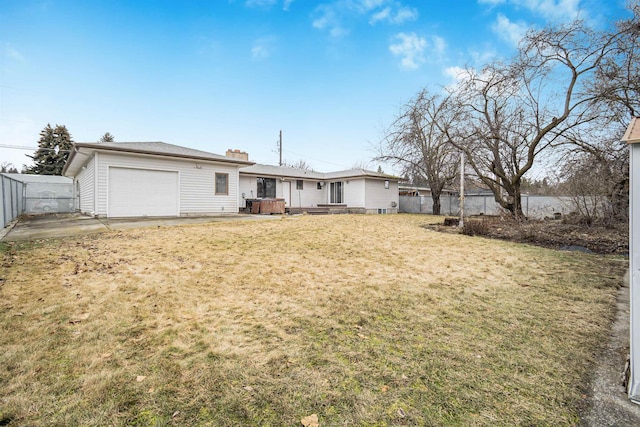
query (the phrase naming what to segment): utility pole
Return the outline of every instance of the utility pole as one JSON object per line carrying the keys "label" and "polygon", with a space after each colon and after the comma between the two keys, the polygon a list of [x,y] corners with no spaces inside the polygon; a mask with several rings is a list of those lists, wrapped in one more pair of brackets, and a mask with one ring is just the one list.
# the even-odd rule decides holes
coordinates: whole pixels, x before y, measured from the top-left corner
{"label": "utility pole", "polygon": [[464,192],[464,179],[465,181],[464,170],[465,165],[464,158],[464,152],[461,150],[460,165],[460,210],[459,227],[462,228],[464,224],[463,225],[464,219],[464,203],[465,199]]}
{"label": "utility pole", "polygon": [[278,145],[279,151],[279,166],[282,166],[282,130],[280,130],[279,135],[279,141]]}

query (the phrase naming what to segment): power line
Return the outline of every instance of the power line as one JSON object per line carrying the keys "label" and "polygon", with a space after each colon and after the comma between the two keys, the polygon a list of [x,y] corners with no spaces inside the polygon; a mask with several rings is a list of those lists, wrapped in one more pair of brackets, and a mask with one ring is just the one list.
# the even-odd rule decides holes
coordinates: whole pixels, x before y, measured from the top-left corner
{"label": "power line", "polygon": [[293,155],[301,156],[310,160],[319,162],[336,166],[343,168],[349,167],[345,165],[318,159],[316,158],[310,157],[304,154],[299,153],[289,150],[284,150],[285,153],[295,154]]}
{"label": "power line", "polygon": [[0,148],[4,148],[17,149],[33,151],[40,150],[46,151],[63,152],[61,153],[67,152],[71,153],[71,150],[57,150],[54,148],[48,148],[32,147],[13,145],[4,144],[0,144]]}
{"label": "power line", "polygon": [[38,148],[23,146],[14,145],[0,144],[0,148],[5,148],[18,149],[29,150],[34,151],[32,150],[37,150]]}

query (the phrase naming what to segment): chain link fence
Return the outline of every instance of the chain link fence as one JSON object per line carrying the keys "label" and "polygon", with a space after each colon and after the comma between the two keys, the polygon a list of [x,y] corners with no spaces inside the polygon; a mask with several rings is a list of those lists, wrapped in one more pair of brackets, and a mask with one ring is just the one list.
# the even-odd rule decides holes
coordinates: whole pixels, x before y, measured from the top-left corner
{"label": "chain link fence", "polygon": [[0,188],[2,199],[2,210],[0,218],[3,228],[21,214],[56,213],[69,213],[75,211],[75,198],[73,180],[68,177],[21,174],[8,174],[2,173],[0,177]]}
{"label": "chain link fence", "polygon": [[[576,211],[576,204],[572,198],[563,196],[539,196],[523,195],[521,200],[523,213],[527,217],[541,219],[548,217],[552,218],[559,214],[563,216]],[[498,215],[503,211],[492,195],[465,195],[465,216],[480,215]],[[418,213],[433,214],[433,202],[431,196],[400,196],[399,200],[400,212],[407,213]],[[455,216],[460,214],[460,203],[458,195],[443,195],[440,200],[441,204],[441,214]]]}

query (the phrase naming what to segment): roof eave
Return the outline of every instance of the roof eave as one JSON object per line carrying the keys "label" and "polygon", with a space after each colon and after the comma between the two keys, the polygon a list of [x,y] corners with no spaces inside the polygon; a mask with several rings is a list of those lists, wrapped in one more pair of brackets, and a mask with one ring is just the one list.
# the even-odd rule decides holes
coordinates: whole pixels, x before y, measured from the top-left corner
{"label": "roof eave", "polygon": [[[228,163],[243,166],[249,166],[255,164],[254,162],[246,161],[237,159],[221,157],[222,158],[214,158],[184,154],[174,153],[166,153],[149,150],[133,149],[135,148],[107,146],[95,143],[75,143],[70,155],[63,169],[62,173],[65,177],[76,154],[80,152],[80,149],[84,148],[90,151],[106,151],[127,153],[157,156],[210,162],[219,163]],[[77,169],[72,175],[73,177],[77,173]]]}
{"label": "roof eave", "polygon": [[640,143],[640,117],[633,117],[621,141],[625,142],[629,144],[633,144]]}
{"label": "roof eave", "polygon": [[219,158],[209,158],[211,157],[174,153],[167,153],[149,150],[138,149],[127,147],[116,147],[112,146],[106,147],[103,145],[96,143],[76,143],[75,145],[80,148],[84,147],[104,151],[112,151],[151,155],[167,157],[174,157],[188,159],[207,161],[214,162],[229,163],[249,166],[255,164],[255,162],[246,161],[232,158],[227,158],[223,156]]}

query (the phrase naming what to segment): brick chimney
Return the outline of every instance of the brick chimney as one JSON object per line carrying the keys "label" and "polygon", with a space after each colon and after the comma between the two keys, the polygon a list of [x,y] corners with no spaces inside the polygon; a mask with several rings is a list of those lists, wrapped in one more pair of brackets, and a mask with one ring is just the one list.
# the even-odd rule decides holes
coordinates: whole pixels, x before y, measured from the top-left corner
{"label": "brick chimney", "polygon": [[229,148],[226,152],[226,157],[227,157],[240,160],[248,161],[248,153],[237,149],[233,150]]}

